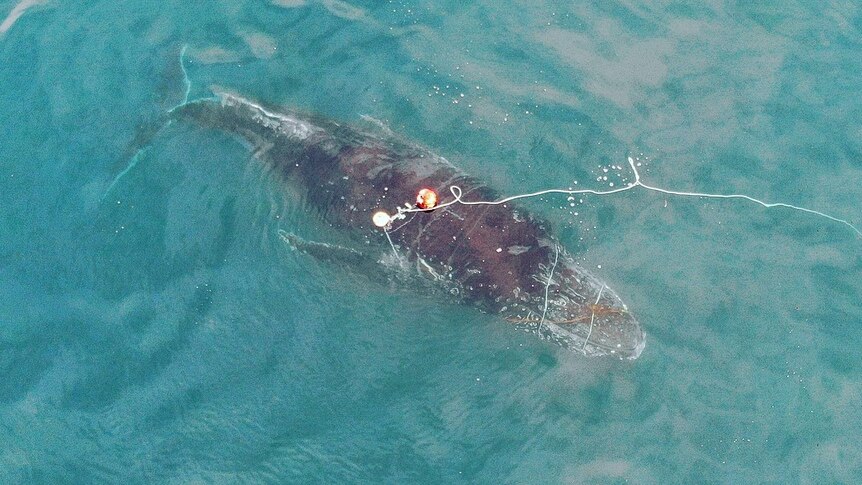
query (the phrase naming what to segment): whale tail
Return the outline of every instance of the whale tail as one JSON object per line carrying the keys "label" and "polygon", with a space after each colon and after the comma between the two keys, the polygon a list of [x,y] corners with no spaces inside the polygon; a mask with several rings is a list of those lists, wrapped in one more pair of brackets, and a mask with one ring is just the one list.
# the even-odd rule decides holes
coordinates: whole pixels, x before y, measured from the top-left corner
{"label": "whale tail", "polygon": [[183,76],[184,94],[183,100],[177,105],[162,113],[153,120],[144,122],[138,126],[134,139],[130,143],[119,160],[124,162],[124,167],[109,183],[101,198],[102,202],[108,196],[120,180],[136,166],[144,156],[155,138],[168,126],[175,120],[174,111],[188,103],[191,89],[191,83],[185,65],[185,58],[188,45],[184,45],[180,50],[179,59],[179,66]]}
{"label": "whale tail", "polygon": [[106,197],[110,194],[119,181],[135,167],[145,155],[153,140],[158,136],[160,132],[172,122],[169,116],[166,114],[161,116],[156,120],[152,122],[143,124],[137,131],[134,139],[129,145],[121,159],[126,161],[125,166],[111,181],[103,193],[101,200],[104,201]]}

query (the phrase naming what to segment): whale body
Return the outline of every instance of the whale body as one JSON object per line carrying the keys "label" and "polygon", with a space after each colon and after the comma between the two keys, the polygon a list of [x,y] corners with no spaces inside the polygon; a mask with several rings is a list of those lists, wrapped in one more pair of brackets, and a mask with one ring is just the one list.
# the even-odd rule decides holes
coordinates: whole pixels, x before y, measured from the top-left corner
{"label": "whale body", "polygon": [[453,199],[448,190],[453,184],[461,188],[463,200],[496,200],[497,194],[478,179],[467,175],[443,158],[418,145],[394,136],[383,136],[320,117],[301,114],[293,110],[272,108],[230,92],[216,92],[216,97],[185,103],[172,112],[175,117],[235,134],[252,145],[256,157],[272,166],[272,170],[285,180],[295,181],[307,191],[307,200],[330,225],[371,241],[381,254],[393,251],[460,300],[501,317],[506,323],[588,356],[610,355],[625,359],[637,359],[645,346],[645,335],[640,325],[619,296],[595,275],[580,266],[554,236],[547,222],[510,203],[497,205],[451,205],[431,211],[411,213],[392,222],[386,233],[372,224],[372,215],[379,210],[389,211],[415,200],[418,189],[431,188],[441,195],[441,204]]}

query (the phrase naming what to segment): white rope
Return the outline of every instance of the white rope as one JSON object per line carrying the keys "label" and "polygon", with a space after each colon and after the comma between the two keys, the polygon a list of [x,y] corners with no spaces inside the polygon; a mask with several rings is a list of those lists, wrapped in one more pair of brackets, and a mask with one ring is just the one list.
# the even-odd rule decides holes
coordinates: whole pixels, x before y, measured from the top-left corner
{"label": "white rope", "polygon": [[[448,202],[438,205],[434,209],[444,208],[455,204],[468,205],[501,205],[515,200],[540,196],[550,194],[556,194],[573,195],[580,194],[609,195],[626,191],[639,187],[646,190],[671,195],[719,199],[742,199],[758,204],[767,209],[781,207],[815,215],[846,225],[855,232],[858,236],[862,237],[862,231],[854,225],[848,221],[816,210],[785,203],[768,203],[744,194],[717,194],[679,191],[660,188],[645,184],[640,179],[640,175],[632,158],[628,156],[628,162],[635,176],[635,182],[631,183],[624,187],[608,190],[580,189],[550,189],[515,195],[494,201],[466,201],[462,199],[463,191],[459,186],[453,185],[449,187],[454,199]],[[424,212],[432,209],[408,208],[399,207],[398,212],[393,218],[403,218],[405,213]]]}
{"label": "white rope", "polygon": [[[581,351],[584,352],[587,345],[592,332],[594,323],[595,315],[595,309],[593,309],[592,312],[589,331],[587,336],[582,347]],[[603,284],[597,297],[596,301],[594,305],[598,305],[598,303],[606,286]]]}
{"label": "white rope", "polygon": [[555,245],[556,250],[554,262],[549,274],[548,277],[545,288],[544,305],[542,316],[538,326],[536,330],[541,330],[545,322],[546,316],[549,300],[549,287],[552,281],[552,279],[558,260],[560,250],[559,245]]}
{"label": "white rope", "polygon": [[396,260],[400,263],[401,263],[401,259],[399,254],[389,234],[389,231],[385,228],[384,227],[384,232],[396,258]]}

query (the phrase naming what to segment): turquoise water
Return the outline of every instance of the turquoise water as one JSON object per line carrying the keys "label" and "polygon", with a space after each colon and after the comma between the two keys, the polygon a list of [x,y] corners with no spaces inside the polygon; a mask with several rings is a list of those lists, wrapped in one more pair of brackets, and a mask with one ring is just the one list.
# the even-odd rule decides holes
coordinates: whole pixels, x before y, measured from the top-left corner
{"label": "turquoise water", "polygon": [[849,483],[862,481],[862,303],[862,240],[848,227],[814,215],[742,202],[687,198],[634,190],[608,197],[548,197],[523,203],[552,222],[562,241],[625,299],[648,333],[646,350],[636,362],[584,358],[522,333],[475,309],[368,277],[284,247],[279,228],[324,241],[338,238],[233,137],[179,122],[149,137],[141,133],[186,96],[198,98],[220,85],[266,102],[308,110],[352,124],[382,124],[434,150],[506,194],[574,185],[604,189],[627,173],[626,156],[638,157],[645,182],[674,190],[740,194],[803,206],[862,225],[862,9],[851,2],[586,2],[566,7],[550,2],[361,2],[282,0],[271,2],[50,2],[34,6],[1,1],[0,46],[0,483],[468,482],[493,483]]}

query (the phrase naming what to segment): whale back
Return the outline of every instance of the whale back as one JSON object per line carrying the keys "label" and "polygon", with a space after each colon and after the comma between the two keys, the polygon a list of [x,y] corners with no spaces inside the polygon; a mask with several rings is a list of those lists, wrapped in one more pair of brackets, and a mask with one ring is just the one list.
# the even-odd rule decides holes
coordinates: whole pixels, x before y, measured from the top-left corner
{"label": "whale back", "polygon": [[397,253],[461,299],[501,316],[509,322],[588,355],[617,355],[628,359],[638,358],[644,346],[644,333],[619,296],[595,275],[578,265],[551,233],[547,222],[512,204],[453,204],[430,211],[404,213],[383,231],[372,224],[372,215],[381,209],[395,215],[397,207],[412,206],[420,189],[431,188],[439,194],[441,206],[453,200],[451,186],[459,186],[463,200],[494,201],[499,195],[477,179],[464,174],[445,159],[420,146],[389,134],[374,133],[287,109],[273,109],[231,93],[219,93],[215,99],[196,101],[177,108],[176,116],[237,135],[250,144],[256,157],[269,164],[282,179],[298,181],[309,203],[329,225],[379,247],[390,242]]}

